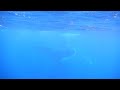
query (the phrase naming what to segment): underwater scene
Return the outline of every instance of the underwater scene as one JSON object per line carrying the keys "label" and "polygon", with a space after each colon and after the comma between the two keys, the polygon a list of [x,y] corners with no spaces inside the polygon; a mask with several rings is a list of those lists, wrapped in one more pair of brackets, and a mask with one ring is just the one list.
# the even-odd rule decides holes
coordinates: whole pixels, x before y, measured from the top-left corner
{"label": "underwater scene", "polygon": [[0,11],[0,79],[120,79],[120,11]]}

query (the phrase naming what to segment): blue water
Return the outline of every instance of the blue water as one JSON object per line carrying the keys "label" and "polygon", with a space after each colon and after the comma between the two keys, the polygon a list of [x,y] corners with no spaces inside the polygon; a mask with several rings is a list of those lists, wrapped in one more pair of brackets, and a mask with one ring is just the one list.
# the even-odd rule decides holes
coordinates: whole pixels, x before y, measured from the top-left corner
{"label": "blue water", "polygon": [[120,79],[120,39],[120,12],[118,11],[1,11],[0,14],[0,78],[3,79]]}

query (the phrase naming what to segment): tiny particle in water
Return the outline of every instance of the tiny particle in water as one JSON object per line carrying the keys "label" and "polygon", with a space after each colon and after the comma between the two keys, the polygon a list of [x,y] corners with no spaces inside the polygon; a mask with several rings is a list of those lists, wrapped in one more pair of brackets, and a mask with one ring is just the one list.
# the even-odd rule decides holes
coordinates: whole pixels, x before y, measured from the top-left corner
{"label": "tiny particle in water", "polygon": [[92,60],[91,62],[90,60],[89,64],[93,64]]}
{"label": "tiny particle in water", "polygon": [[74,25],[74,22],[72,21],[71,20],[70,25]]}
{"label": "tiny particle in water", "polygon": [[115,19],[117,16],[114,16]]}
{"label": "tiny particle in water", "polygon": [[110,19],[105,19],[107,21]]}
{"label": "tiny particle in water", "polygon": [[15,13],[15,15],[18,15],[18,13]]}
{"label": "tiny particle in water", "polygon": [[28,18],[31,18],[29,15]]}
{"label": "tiny particle in water", "polygon": [[112,17],[117,18],[117,14],[116,14]]}
{"label": "tiny particle in water", "polygon": [[23,13],[23,17],[27,17],[24,15]]}

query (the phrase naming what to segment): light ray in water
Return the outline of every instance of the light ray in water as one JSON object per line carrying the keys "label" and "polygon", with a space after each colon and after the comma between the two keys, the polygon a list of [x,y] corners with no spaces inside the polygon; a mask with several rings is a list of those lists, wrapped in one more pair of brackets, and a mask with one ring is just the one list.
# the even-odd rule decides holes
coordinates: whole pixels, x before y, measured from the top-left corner
{"label": "light ray in water", "polygon": [[62,35],[62,36],[67,37],[73,37],[81,35],[78,33],[65,33],[63,34]]}

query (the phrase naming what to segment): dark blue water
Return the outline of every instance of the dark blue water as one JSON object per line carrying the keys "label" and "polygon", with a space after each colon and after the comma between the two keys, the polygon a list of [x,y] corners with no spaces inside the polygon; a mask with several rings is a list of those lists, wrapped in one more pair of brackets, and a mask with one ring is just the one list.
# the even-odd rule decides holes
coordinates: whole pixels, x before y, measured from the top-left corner
{"label": "dark blue water", "polygon": [[13,78],[28,79],[57,79],[61,78],[66,79],[76,79],[74,78],[81,79],[116,79],[120,78],[120,40],[120,12],[118,11],[68,11],[29,11],[1,11],[0,14],[0,78],[3,79]]}

